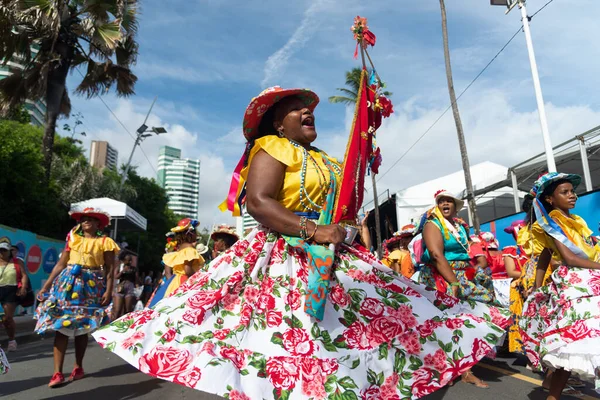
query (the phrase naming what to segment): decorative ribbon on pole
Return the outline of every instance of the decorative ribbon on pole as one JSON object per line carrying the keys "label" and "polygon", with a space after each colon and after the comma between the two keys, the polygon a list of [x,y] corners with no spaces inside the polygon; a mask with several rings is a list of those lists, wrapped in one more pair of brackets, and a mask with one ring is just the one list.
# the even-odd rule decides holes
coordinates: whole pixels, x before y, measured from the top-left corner
{"label": "decorative ribbon on pole", "polygon": [[[341,184],[338,189],[334,211],[334,223],[344,222],[356,223],[363,200],[365,175],[370,171],[377,173],[382,160],[380,150],[376,145],[375,134],[381,123],[383,117],[388,117],[393,111],[392,102],[382,94],[383,83],[376,72],[372,61],[366,50],[369,45],[374,46],[376,42],[376,35],[368,29],[366,18],[357,16],[351,29],[357,43],[354,58],[358,57],[359,45],[361,51],[363,67],[356,102],[354,117],[343,163]],[[367,71],[365,53],[370,63],[372,69],[371,74]]]}
{"label": "decorative ribbon on pole", "polygon": [[376,37],[374,33],[370,31],[367,25],[367,19],[357,16],[354,20],[354,24],[352,25],[351,30],[354,34],[354,38],[357,42],[354,54],[354,59],[358,58],[359,45],[366,49],[367,45],[375,46],[376,41]]}

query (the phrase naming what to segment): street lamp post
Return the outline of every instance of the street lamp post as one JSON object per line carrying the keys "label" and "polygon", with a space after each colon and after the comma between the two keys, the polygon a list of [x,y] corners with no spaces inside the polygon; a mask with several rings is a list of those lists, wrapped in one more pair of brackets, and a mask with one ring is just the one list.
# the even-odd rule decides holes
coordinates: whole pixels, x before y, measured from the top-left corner
{"label": "street lamp post", "polygon": [[135,141],[127,163],[122,175],[121,180],[120,187],[120,191],[122,191],[123,186],[128,174],[134,153],[137,146],[146,138],[152,136],[152,133],[157,134],[155,135],[163,134],[167,132],[164,127],[155,127],[149,128],[146,124],[153,107],[158,97],[155,97],[151,106],[142,125],[137,129],[137,136]]}
{"label": "street lamp post", "polygon": [[534,50],[533,47],[529,23],[529,19],[525,4],[525,0],[490,0],[491,6],[507,6],[507,15],[514,7],[518,5],[521,11],[523,30],[525,35],[529,58],[534,88],[537,104],[545,151],[547,162],[547,166],[548,172],[555,172],[557,170],[552,147],[548,126],[545,108]]}

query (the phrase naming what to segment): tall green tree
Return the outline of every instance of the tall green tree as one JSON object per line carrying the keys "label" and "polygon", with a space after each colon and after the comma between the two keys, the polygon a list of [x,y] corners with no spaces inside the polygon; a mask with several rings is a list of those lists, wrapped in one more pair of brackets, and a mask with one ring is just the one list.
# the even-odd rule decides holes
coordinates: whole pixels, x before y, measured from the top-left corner
{"label": "tall green tree", "polygon": [[12,70],[12,75],[0,81],[0,101],[4,109],[11,109],[28,98],[33,100],[44,99],[47,107],[45,128],[42,149],[46,183],[50,178],[52,156],[57,120],[60,115],[69,115],[71,108],[69,95],[66,86],[68,72],[80,68],[86,73],[74,92],[91,97],[105,93],[115,84],[117,95],[126,96],[133,94],[137,78],[129,68],[136,62],[138,47],[136,42],[138,5],[136,0],[4,0],[0,6],[0,58],[5,64],[16,56],[25,68]]}
{"label": "tall green tree", "polygon": [[[351,70],[346,72],[346,78],[345,83],[347,86],[347,88],[337,88],[338,92],[344,93],[341,95],[335,95],[328,98],[329,102],[335,104],[339,103],[353,106],[356,104],[360,83],[362,68],[355,67]],[[391,96],[392,92],[385,91],[382,93],[386,96]]]}
{"label": "tall green tree", "polygon": [[0,223],[16,228],[27,230],[58,239],[64,238],[69,228],[68,208],[56,200],[58,196],[54,185],[43,185],[44,171],[42,164],[41,144],[43,133],[42,128],[13,121],[0,121],[0,194]]}

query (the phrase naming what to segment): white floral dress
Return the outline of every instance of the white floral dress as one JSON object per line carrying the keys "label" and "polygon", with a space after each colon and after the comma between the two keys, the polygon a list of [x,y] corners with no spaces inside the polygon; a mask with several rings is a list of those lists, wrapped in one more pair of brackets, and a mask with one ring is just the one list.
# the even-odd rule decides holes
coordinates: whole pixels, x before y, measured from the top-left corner
{"label": "white floral dress", "polygon": [[[504,318],[493,311],[487,315],[481,303],[460,303],[455,299],[437,291],[431,291],[389,270],[368,254],[346,246],[338,253],[323,321],[318,322],[303,311],[307,271],[306,254],[288,245],[282,237],[264,228],[259,228],[181,286],[173,296],[163,299],[154,308],[128,314],[93,335],[103,347],[114,352],[144,373],[203,391],[234,399],[297,399],[312,398],[352,399],[361,398],[404,399],[419,398],[444,386],[489,353],[503,335],[503,330],[490,321]],[[448,307],[444,313],[437,307]]]}
{"label": "white floral dress", "polygon": [[[529,296],[523,307],[523,314],[519,322],[520,330],[527,355],[534,367],[540,368],[544,366],[554,369],[562,368],[578,375],[583,379],[595,380],[596,387],[600,387],[600,270],[595,270],[563,266],[558,267],[551,275],[548,282]],[[600,262],[600,247],[592,242],[591,232],[583,219],[574,215],[568,219],[554,210],[549,214],[573,240],[578,247],[586,249],[587,256],[593,261]],[[544,246],[552,250],[554,254],[559,255],[550,238],[543,233],[533,240],[544,241]]]}
{"label": "white floral dress", "polygon": [[[260,226],[205,268],[195,274],[169,297],[163,299],[152,308],[127,315],[94,334],[96,340],[144,373],[231,399],[356,399],[360,398],[405,399],[420,398],[444,386],[489,353],[505,332],[491,321],[504,322],[498,311],[480,303],[458,303],[457,299],[425,288],[393,272],[367,253],[345,245],[335,252],[322,247],[282,235]],[[268,136],[256,140],[248,159],[260,148],[287,166],[279,202],[289,210],[299,210],[299,192],[301,172],[310,198],[318,200],[317,195],[327,195],[327,205],[332,206],[333,185],[328,185],[327,193],[320,189],[322,180],[315,168],[307,168],[304,175],[302,151],[284,139]],[[311,149],[312,161],[330,174],[328,182],[336,182],[335,170],[320,152]]]}

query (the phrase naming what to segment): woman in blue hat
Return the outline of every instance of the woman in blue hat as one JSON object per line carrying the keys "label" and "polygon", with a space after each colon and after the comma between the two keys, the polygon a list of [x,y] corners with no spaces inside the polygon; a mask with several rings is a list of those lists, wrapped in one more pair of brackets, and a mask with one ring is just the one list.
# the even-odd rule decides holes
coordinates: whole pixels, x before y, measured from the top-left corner
{"label": "woman in blue hat", "polygon": [[[572,373],[583,379],[591,379],[600,384],[600,273],[600,249],[585,221],[580,217],[569,212],[576,206],[577,196],[575,190],[582,179],[577,175],[558,173],[549,173],[536,180],[531,194],[534,198],[535,225],[541,229],[532,229],[533,240],[535,244],[543,247],[536,269],[534,290],[524,305],[520,326],[526,352],[534,367],[546,367],[553,371],[549,385],[549,400],[558,400]],[[553,258],[561,264],[552,274],[549,283],[543,286],[544,277]]]}

